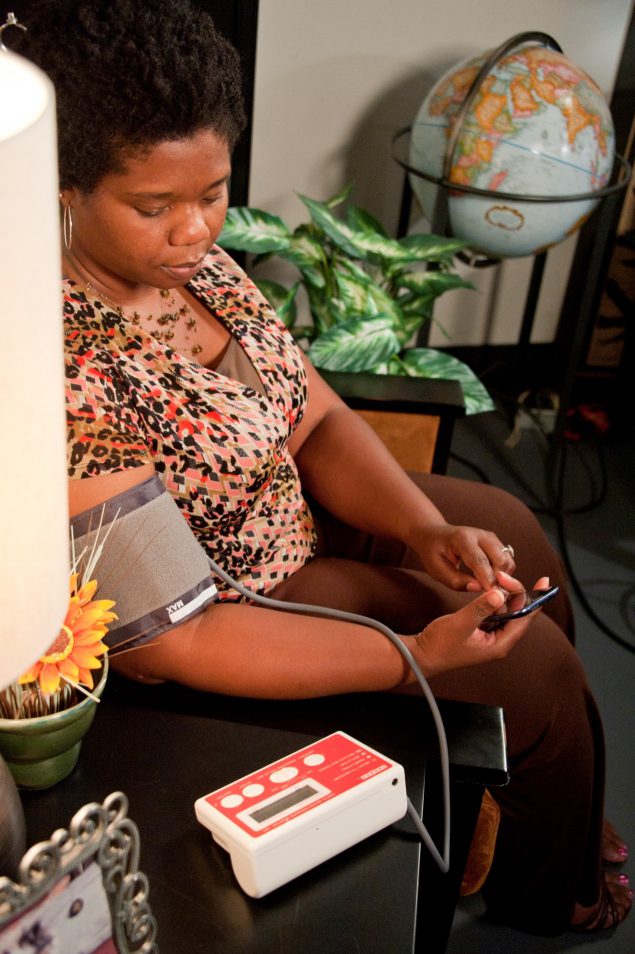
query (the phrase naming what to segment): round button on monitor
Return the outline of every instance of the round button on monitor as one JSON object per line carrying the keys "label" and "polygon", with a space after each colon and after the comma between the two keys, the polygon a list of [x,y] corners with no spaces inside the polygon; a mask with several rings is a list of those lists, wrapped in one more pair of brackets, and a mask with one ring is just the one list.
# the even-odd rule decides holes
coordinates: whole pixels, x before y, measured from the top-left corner
{"label": "round button on monitor", "polygon": [[254,783],[248,785],[243,788],[242,793],[245,797],[250,798],[256,797],[261,795],[265,791],[264,786],[258,783]]}
{"label": "round button on monitor", "polygon": [[226,808],[235,808],[242,804],[243,800],[244,800],[242,796],[237,794],[231,794],[224,797],[221,801],[221,805]]}
{"label": "round button on monitor", "polygon": [[298,769],[291,766],[286,766],[275,771],[269,776],[271,781],[275,783],[281,783],[289,781],[298,775]]}
{"label": "round button on monitor", "polygon": [[306,766],[310,767],[317,766],[323,764],[325,760],[325,756],[318,753],[314,753],[305,757],[303,761]]}

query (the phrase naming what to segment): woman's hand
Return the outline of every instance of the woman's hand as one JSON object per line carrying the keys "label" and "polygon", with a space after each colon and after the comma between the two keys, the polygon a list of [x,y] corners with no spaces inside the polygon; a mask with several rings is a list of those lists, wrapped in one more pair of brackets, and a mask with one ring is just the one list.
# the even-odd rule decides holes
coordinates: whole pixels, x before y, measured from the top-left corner
{"label": "woman's hand", "polygon": [[[500,572],[496,574],[498,586],[492,587],[456,612],[436,619],[414,638],[415,646],[413,652],[426,676],[433,676],[451,670],[504,658],[524,635],[531,619],[537,610],[525,617],[507,622],[503,628],[488,633],[479,628],[479,624],[489,615],[498,611],[506,601],[508,595],[524,593],[524,586],[507,574]],[[543,576],[535,585],[535,589],[546,589],[549,585],[549,579]]]}
{"label": "woman's hand", "polygon": [[476,592],[489,589],[496,584],[496,574],[502,571],[511,575],[515,568],[513,550],[502,543],[494,533],[472,527],[440,524],[423,528],[417,532],[416,549],[426,572],[433,578],[454,590]]}

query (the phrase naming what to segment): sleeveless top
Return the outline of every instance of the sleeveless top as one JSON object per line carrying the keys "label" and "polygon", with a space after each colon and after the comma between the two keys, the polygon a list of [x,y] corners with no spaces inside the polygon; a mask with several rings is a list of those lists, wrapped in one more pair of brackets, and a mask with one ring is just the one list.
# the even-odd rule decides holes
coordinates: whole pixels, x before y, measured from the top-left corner
{"label": "sleeveless top", "polygon": [[[302,494],[298,472],[287,445],[304,412],[307,398],[306,377],[299,348],[273,310],[246,275],[227,254],[215,246],[187,288],[226,327],[252,365],[262,385],[258,388],[225,376],[221,370],[231,358],[232,344],[214,371],[177,353],[127,321],[107,304],[87,296],[72,279],[64,282],[68,472],[71,479],[110,473],[152,462],[166,489],[170,492],[202,547],[227,573],[254,591],[267,592],[306,563],[315,552],[316,536],[312,516]],[[221,581],[217,581],[220,599],[238,599],[238,595]]]}

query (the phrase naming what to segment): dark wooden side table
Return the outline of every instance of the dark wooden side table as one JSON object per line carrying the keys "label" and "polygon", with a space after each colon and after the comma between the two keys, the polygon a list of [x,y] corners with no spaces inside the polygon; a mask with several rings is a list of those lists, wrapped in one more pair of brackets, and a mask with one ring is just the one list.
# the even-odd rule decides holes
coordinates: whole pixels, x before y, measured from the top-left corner
{"label": "dark wooden side table", "polygon": [[387,954],[444,952],[484,784],[502,784],[507,780],[501,710],[453,703],[443,706],[452,759],[452,869],[448,876],[440,874],[407,817],[258,901],[244,895],[234,879],[229,857],[194,818],[193,803],[198,797],[339,728],[404,764],[410,800],[421,811],[425,786],[425,820],[435,840],[441,841],[436,745],[425,703],[420,699],[373,694],[284,703],[243,700],[198,693],[169,685],[152,687],[133,685],[113,675],[81,752],[78,766],[70,777],[48,791],[22,793],[29,844],[48,838],[54,829],[67,826],[74,812],[88,801],[102,801],[110,791],[124,790],[141,835],[140,869],[149,877],[151,906],[158,923],[158,941],[161,954],[296,954]]}

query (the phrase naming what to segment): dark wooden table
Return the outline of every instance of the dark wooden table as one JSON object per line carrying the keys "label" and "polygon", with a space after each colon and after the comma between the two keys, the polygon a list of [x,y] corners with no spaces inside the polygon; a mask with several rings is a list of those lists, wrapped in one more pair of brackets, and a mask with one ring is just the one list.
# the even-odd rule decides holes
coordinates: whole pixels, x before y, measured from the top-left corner
{"label": "dark wooden table", "polygon": [[48,791],[23,793],[29,844],[49,837],[54,828],[67,827],[74,812],[88,801],[102,801],[110,791],[122,790],[129,799],[129,814],[141,831],[140,869],[149,877],[151,907],[158,922],[158,942],[161,954],[292,954],[393,954],[444,951],[484,784],[505,784],[506,770],[501,710],[494,708],[445,703],[442,709],[450,746],[452,766],[452,867],[449,875],[441,875],[407,817],[258,901],[245,896],[234,880],[229,857],[195,819],[193,805],[196,798],[340,728],[404,765],[409,796],[420,811],[425,787],[424,819],[437,843],[441,844],[440,787],[433,727],[423,699],[372,694],[283,703],[232,699],[166,686],[135,686],[112,675],[72,776]]}

